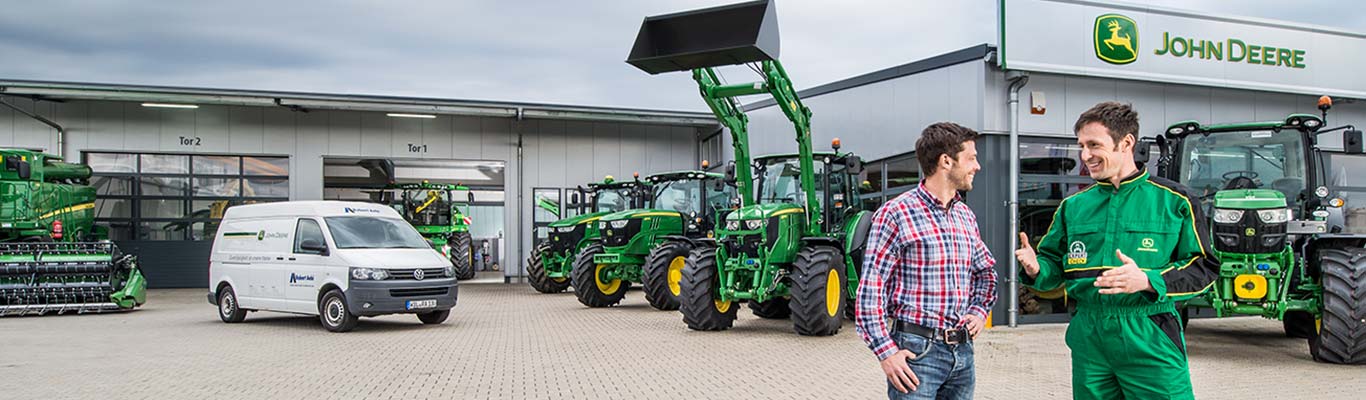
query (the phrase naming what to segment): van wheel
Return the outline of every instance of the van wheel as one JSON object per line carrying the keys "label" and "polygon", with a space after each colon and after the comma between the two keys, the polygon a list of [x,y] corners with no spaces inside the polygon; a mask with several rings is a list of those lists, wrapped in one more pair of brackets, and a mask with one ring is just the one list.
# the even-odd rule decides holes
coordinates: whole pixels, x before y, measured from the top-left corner
{"label": "van wheel", "polygon": [[422,323],[430,325],[440,324],[446,320],[450,314],[450,310],[442,310],[440,311],[435,311],[416,314],[418,318]]}
{"label": "van wheel", "polygon": [[319,309],[320,319],[324,327],[331,332],[346,332],[354,329],[358,323],[359,317],[349,311],[343,293],[337,289],[332,289],[324,295],[319,305]]}
{"label": "van wheel", "polygon": [[246,310],[241,309],[234,292],[231,286],[224,286],[218,295],[218,301],[219,315],[221,320],[226,323],[238,323],[244,321],[246,314]]}

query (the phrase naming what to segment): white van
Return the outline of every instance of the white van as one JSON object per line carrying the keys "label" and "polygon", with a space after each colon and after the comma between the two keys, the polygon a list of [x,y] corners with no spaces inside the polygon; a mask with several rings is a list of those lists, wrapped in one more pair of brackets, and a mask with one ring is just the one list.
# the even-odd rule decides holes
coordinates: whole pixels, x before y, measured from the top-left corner
{"label": "white van", "polygon": [[412,312],[425,324],[442,324],[456,303],[458,285],[453,265],[430,245],[416,230],[391,208],[369,203],[328,201],[294,201],[288,202],[236,206],[228,209],[217,232],[210,259],[208,301],[218,306],[219,317],[226,323],[242,322],[247,311],[263,310],[320,316],[321,323],[330,331],[345,332],[355,328],[359,317]]}

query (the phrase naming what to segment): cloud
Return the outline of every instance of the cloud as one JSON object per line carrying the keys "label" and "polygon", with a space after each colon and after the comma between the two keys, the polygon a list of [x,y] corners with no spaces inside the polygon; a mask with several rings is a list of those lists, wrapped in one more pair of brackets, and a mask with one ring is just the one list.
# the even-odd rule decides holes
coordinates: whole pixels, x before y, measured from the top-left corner
{"label": "cloud", "polygon": [[[0,78],[477,99],[696,110],[704,109],[688,73],[648,75],[622,62],[644,16],[725,4],[730,0],[604,1],[452,1],[150,2],[110,1],[15,2],[0,14],[0,51],[8,62],[0,64]],[[848,1],[780,1],[777,6],[782,35],[782,59],[801,89],[995,40],[996,1],[852,0]],[[1329,21],[1356,31],[1366,31],[1366,18],[1351,5],[1326,2],[1292,6],[1273,1],[1242,2],[1153,0],[1155,5],[1305,22]],[[754,77],[743,69],[726,69],[728,78],[736,82]]]}

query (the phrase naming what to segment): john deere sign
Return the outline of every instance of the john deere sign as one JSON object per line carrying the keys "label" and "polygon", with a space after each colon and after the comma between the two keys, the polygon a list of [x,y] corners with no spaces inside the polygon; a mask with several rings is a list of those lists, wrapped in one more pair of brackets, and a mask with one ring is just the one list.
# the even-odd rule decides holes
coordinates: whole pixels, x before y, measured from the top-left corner
{"label": "john deere sign", "polygon": [[1290,93],[1366,99],[1366,74],[1359,73],[1366,60],[1366,35],[1329,28],[1266,20],[1254,20],[1106,1],[1084,0],[999,0],[1000,33],[997,54],[998,63],[1005,69]]}
{"label": "john deere sign", "polygon": [[1137,59],[1138,37],[1136,24],[1132,19],[1118,14],[1106,14],[1095,18],[1094,35],[1095,53],[1098,58],[1108,63],[1120,65],[1132,63]]}

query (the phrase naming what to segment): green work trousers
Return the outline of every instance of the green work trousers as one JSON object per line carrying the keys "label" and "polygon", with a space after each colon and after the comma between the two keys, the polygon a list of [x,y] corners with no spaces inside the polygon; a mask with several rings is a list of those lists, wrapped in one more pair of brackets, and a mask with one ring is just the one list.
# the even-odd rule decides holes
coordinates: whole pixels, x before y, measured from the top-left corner
{"label": "green work trousers", "polygon": [[1170,301],[1155,304],[1134,306],[1110,304],[1082,304],[1069,324],[1065,340],[1071,350],[1074,399],[1194,399],[1180,319]]}

